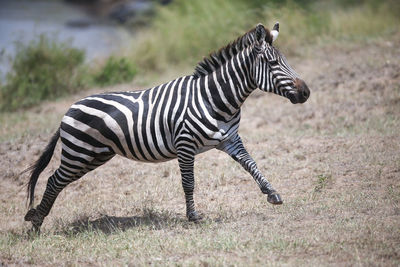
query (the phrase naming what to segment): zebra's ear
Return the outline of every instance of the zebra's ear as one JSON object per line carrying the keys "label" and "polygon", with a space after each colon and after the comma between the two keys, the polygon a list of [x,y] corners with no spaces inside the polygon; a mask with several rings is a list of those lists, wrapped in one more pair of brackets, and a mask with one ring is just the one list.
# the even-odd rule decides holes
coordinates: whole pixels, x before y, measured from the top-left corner
{"label": "zebra's ear", "polygon": [[264,26],[260,23],[256,25],[255,31],[256,35],[256,39],[258,43],[263,43],[261,42],[265,41],[266,35],[266,30]]}
{"label": "zebra's ear", "polygon": [[274,42],[277,38],[279,34],[279,22],[276,22],[273,28],[270,33],[271,33],[272,37],[272,42]]}

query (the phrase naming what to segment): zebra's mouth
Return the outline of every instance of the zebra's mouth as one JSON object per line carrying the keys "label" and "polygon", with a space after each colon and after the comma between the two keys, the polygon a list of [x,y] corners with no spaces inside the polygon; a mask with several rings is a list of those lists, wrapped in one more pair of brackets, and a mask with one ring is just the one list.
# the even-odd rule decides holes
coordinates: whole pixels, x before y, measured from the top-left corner
{"label": "zebra's mouth", "polygon": [[297,91],[288,91],[287,96],[287,97],[291,102],[293,104],[303,103],[307,101],[308,97],[308,96],[305,95],[300,93]]}
{"label": "zebra's mouth", "polygon": [[299,103],[297,95],[299,95],[294,91],[288,91],[287,96],[287,98],[292,102],[290,103],[295,104]]}

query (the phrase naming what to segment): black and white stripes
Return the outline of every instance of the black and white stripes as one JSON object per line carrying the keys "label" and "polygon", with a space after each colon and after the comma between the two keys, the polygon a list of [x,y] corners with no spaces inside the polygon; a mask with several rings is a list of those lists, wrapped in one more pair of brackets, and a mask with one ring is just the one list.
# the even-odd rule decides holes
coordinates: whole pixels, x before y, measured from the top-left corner
{"label": "black and white stripes", "polygon": [[[194,221],[200,219],[193,200],[194,184],[193,164],[196,154],[215,148],[224,151],[243,166],[253,177],[263,193],[268,194],[268,201],[274,204],[281,204],[282,200],[258,169],[256,164],[244,147],[238,133],[242,104],[255,88],[288,97],[293,103],[305,102],[309,95],[308,88],[287,63],[284,57],[272,45],[272,34],[261,25],[242,36],[237,40],[200,62],[193,75],[180,78],[150,89],[141,91],[106,93],[87,97],[72,105],[63,118],[59,129],[44,153],[34,166],[28,189],[31,207],[24,220],[32,221],[34,228],[39,229],[45,216],[47,216],[59,192],[66,186],[107,161],[117,154],[136,161],[159,162],[177,158],[181,173],[186,202],[187,219]],[[33,208],[34,189],[39,175],[46,165],[54,150],[56,142],[60,136],[62,144],[61,163],[59,167],[49,179],[42,201],[37,207]]]}

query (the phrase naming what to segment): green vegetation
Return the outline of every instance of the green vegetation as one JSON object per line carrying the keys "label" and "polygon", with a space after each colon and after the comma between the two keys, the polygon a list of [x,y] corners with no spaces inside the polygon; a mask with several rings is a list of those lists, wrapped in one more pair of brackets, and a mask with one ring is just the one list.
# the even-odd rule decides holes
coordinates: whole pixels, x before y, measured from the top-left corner
{"label": "green vegetation", "polygon": [[318,178],[317,183],[314,189],[314,193],[321,192],[326,186],[330,180],[331,180],[332,176],[331,174],[325,175],[326,174],[321,174],[316,177]]}
{"label": "green vegetation", "polygon": [[400,5],[397,1],[365,1],[356,3],[343,1],[336,2],[330,1],[266,1],[254,0],[250,1],[240,0],[227,1],[219,0],[189,1],[177,0],[168,6],[160,8],[150,29],[142,33],[138,40],[133,44],[132,53],[133,60],[145,71],[164,70],[173,65],[193,65],[213,51],[233,40],[260,22],[270,28],[278,19],[281,24],[282,33],[277,42],[278,46],[284,50],[289,52],[300,51],[299,46],[309,46],[321,41],[344,40],[360,40],[392,33],[398,30]]}
{"label": "green vegetation", "polygon": [[80,71],[84,60],[84,52],[80,50],[73,48],[67,43],[59,42],[51,39],[45,35],[40,35],[38,39],[31,42],[27,45],[16,43],[16,54],[12,64],[12,71],[6,76],[6,84],[0,88],[0,110],[14,110],[18,108],[25,108],[36,104],[45,99],[51,99],[77,91],[82,85],[82,76]]}
{"label": "green vegetation", "polygon": [[226,1],[221,0],[211,1],[184,1],[178,0],[166,7],[159,8],[157,15],[154,19],[151,29],[143,33],[138,42],[134,44],[134,61],[143,68],[147,70],[157,70],[162,69],[171,64],[192,64],[199,60],[213,50],[227,43],[227,40],[232,40],[239,35],[242,34],[244,29],[249,29],[254,23],[253,19],[249,19],[248,5],[243,1],[238,0]]}
{"label": "green vegetation", "polygon": [[111,56],[104,65],[98,72],[94,74],[93,80],[96,85],[104,86],[131,81],[135,75],[137,71],[135,65],[130,61],[126,58],[116,58]]}
{"label": "green vegetation", "polygon": [[133,63],[126,58],[121,58],[111,57],[97,70],[89,71],[88,66],[84,65],[84,52],[71,46],[68,42],[60,42],[55,38],[51,38],[43,34],[34,40],[27,45],[20,43],[16,43],[16,55],[13,60],[12,65],[12,71],[6,76],[6,84],[0,88],[0,111],[11,111],[22,108],[27,108],[35,105],[44,100],[50,100],[76,92],[79,90],[92,86],[104,86],[131,81],[136,73],[136,69]]}

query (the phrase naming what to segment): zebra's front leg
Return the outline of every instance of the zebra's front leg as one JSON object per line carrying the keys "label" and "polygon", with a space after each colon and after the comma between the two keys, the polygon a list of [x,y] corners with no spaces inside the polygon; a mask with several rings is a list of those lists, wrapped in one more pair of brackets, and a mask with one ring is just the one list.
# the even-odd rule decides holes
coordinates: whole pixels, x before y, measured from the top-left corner
{"label": "zebra's front leg", "polygon": [[281,197],[268,181],[258,169],[256,163],[252,158],[244,147],[240,137],[237,134],[235,137],[221,144],[218,149],[223,151],[230,155],[235,161],[239,162],[244,169],[250,173],[256,182],[263,193],[268,195],[267,199],[269,203],[277,205],[283,203]]}
{"label": "zebra's front leg", "polygon": [[202,217],[196,211],[193,197],[194,187],[194,155],[190,155],[181,153],[183,154],[178,154],[178,161],[180,169],[182,180],[182,184],[185,196],[186,204],[186,215],[189,221],[199,221]]}

